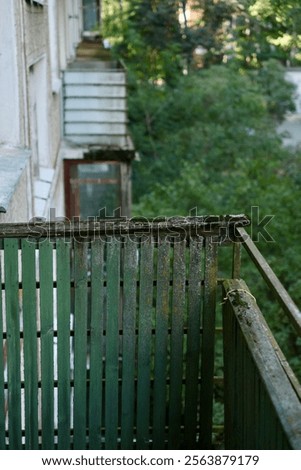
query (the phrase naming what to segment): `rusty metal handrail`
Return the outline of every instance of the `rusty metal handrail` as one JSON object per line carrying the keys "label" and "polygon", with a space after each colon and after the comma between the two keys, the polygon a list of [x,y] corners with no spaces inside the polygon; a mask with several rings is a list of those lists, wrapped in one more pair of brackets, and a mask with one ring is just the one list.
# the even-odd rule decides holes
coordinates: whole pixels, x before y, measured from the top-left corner
{"label": "rusty metal handrail", "polygon": [[[301,413],[301,386],[284,356],[248,287],[243,280],[231,279],[224,282],[226,300],[223,305],[224,339],[225,410],[226,414],[225,430],[226,440],[226,448],[237,449],[285,449],[288,442],[292,449],[301,449],[301,427],[300,423]],[[237,404],[237,397],[243,397],[243,403]]]}
{"label": "rusty metal handrail", "polygon": [[119,218],[109,217],[102,219],[96,217],[92,217],[87,220],[81,220],[78,216],[71,219],[65,218],[59,218],[55,221],[49,221],[44,218],[40,219],[34,219],[30,222],[24,223],[0,224],[0,239],[7,238],[22,238],[39,239],[65,236],[66,238],[79,237],[84,241],[84,238],[93,237],[102,235],[107,236],[148,235],[157,236],[158,234],[178,239],[184,238],[188,239],[191,235],[197,237],[215,237],[217,244],[234,240],[234,232],[236,228],[249,225],[249,219],[243,215],[239,214],[237,215],[230,215],[216,216],[216,215],[189,217],[159,217],[152,219],[148,219],[144,217],[135,217],[131,218],[123,217]]}
{"label": "rusty metal handrail", "polygon": [[288,316],[300,336],[301,334],[301,312],[284,287],[274,272],[260,252],[244,228],[238,226],[237,230],[241,242],[268,286],[283,309]]}

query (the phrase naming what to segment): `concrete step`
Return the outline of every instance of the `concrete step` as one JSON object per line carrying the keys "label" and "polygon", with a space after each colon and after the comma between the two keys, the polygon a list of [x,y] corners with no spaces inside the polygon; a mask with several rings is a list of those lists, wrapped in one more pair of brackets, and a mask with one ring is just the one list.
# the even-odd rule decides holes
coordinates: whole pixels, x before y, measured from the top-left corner
{"label": "concrete step", "polygon": [[126,97],[122,98],[112,98],[108,97],[98,98],[89,98],[71,97],[69,98],[65,98],[64,105],[65,112],[72,110],[79,111],[83,111],[87,110],[94,111],[102,110],[109,111],[127,111],[127,106]]}
{"label": "concrete step", "polygon": [[81,71],[75,70],[66,70],[64,74],[64,84],[67,85],[94,85],[92,84],[99,85],[103,84],[118,85],[125,85],[126,81],[125,73],[121,70],[112,71],[110,70],[106,71],[90,70],[85,69]]}
{"label": "concrete step", "polygon": [[92,135],[94,136],[82,134],[70,135],[65,135],[65,140],[73,144],[80,145],[97,145],[103,147],[110,148],[108,147],[123,149],[128,148],[132,149],[132,143],[131,143],[128,135]]}
{"label": "concrete step", "polygon": [[118,122],[114,123],[110,122],[65,122],[65,135],[85,135],[90,136],[107,135],[105,136],[114,135],[127,135],[127,127],[125,122]]}
{"label": "concrete step", "polygon": [[127,123],[127,116],[125,111],[113,110],[96,110],[86,109],[84,110],[65,110],[65,123],[69,122],[70,123],[97,123],[95,122],[102,123]]}
{"label": "concrete step", "polygon": [[92,42],[94,41],[83,41],[78,45],[77,50],[77,57],[80,58],[97,58],[101,60],[111,60],[111,53],[109,49],[105,49],[100,41]]}
{"label": "concrete step", "polygon": [[93,98],[126,98],[126,90],[125,86],[115,85],[100,85],[90,85],[86,86],[82,85],[74,85],[66,86],[64,94],[65,98],[77,97],[78,98]]}

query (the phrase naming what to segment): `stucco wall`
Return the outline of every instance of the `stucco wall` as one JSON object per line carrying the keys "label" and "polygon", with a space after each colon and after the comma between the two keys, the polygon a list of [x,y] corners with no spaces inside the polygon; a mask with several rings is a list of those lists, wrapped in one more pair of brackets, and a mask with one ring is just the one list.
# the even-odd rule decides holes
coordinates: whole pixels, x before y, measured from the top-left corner
{"label": "stucco wall", "polygon": [[6,20],[1,22],[0,35],[0,99],[1,103],[0,124],[0,146],[15,148],[20,150],[31,149],[28,165],[18,180],[18,184],[12,187],[13,192],[6,214],[0,214],[0,222],[25,221],[34,215],[45,215],[36,213],[35,203],[44,197],[36,191],[43,181],[42,174],[53,174],[53,179],[48,181],[49,189],[48,199],[44,201],[44,210],[55,206],[60,216],[64,215],[64,198],[62,166],[60,160],[60,153],[62,133],[62,100],[61,71],[74,57],[82,28],[81,21],[81,0],[50,0],[42,5],[24,0],[3,1],[0,4],[0,17]]}
{"label": "stucco wall", "polygon": [[0,191],[0,202],[1,210],[6,210],[6,213],[0,212],[0,223],[15,222],[25,222],[29,221],[33,214],[32,199],[32,193],[30,169],[30,152],[17,149],[9,149],[0,147],[0,174],[2,181]]}
{"label": "stucco wall", "polygon": [[22,92],[23,87],[22,56],[20,53],[21,35],[22,29],[19,2],[3,1],[0,4],[1,27],[0,30],[0,98],[1,105],[0,122],[0,144],[7,143],[14,145],[20,145],[24,144],[25,136],[24,128],[21,124],[23,120],[22,117],[24,110],[24,96]]}
{"label": "stucco wall", "polygon": [[64,186],[64,182],[63,165],[61,161],[57,170],[57,176],[55,181],[54,182],[53,186],[53,190],[50,202],[50,208],[53,209],[56,217],[64,217],[65,215],[65,209]]}

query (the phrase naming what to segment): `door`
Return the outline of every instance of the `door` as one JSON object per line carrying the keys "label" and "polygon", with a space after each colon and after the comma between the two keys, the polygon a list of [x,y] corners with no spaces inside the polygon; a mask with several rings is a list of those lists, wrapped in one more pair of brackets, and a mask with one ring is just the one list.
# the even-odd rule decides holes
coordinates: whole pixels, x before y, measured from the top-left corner
{"label": "door", "polygon": [[99,26],[100,22],[100,13],[99,0],[83,0],[83,21],[84,31],[90,31],[94,30]]}
{"label": "door", "polygon": [[112,161],[105,161],[65,160],[64,164],[65,168],[65,188],[66,214],[69,219],[74,216],[78,216],[82,219],[87,219],[88,217],[107,216],[112,216],[118,213],[122,205],[121,190],[121,166],[120,162]]}

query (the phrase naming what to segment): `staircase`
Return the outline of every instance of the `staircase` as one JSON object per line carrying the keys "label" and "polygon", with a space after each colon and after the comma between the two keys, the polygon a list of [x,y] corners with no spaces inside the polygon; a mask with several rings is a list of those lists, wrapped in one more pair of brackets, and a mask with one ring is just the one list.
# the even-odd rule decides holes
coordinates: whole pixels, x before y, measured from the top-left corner
{"label": "staircase", "polygon": [[64,72],[64,136],[66,140],[78,145],[83,145],[126,149],[131,147],[127,129],[127,107],[126,72],[117,61],[109,60],[109,52],[92,42],[86,42],[79,45],[77,58]]}

